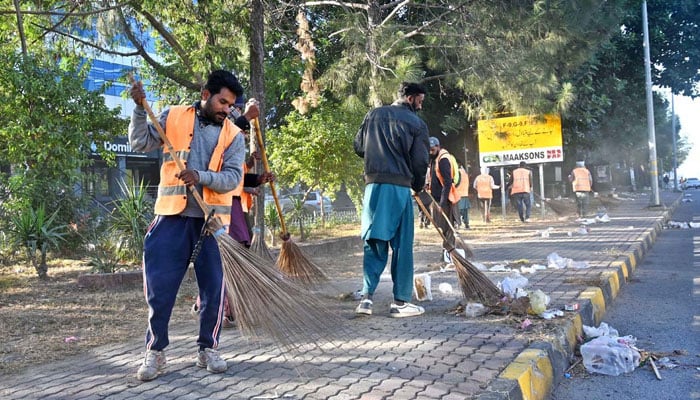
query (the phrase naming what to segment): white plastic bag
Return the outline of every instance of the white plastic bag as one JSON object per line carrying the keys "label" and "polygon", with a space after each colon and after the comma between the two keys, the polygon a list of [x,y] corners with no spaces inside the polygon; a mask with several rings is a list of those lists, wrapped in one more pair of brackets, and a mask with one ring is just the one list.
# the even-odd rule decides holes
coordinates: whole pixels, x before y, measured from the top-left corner
{"label": "white plastic bag", "polygon": [[518,291],[522,292],[529,282],[527,278],[523,276],[516,272],[505,278],[500,282],[500,288],[503,293],[512,297],[517,297],[516,295]]}
{"label": "white plastic bag", "polygon": [[560,256],[556,253],[550,253],[547,258],[547,263],[548,261],[547,267],[551,269],[561,269],[566,268],[569,263],[574,261],[568,258],[564,258]]}
{"label": "white plastic bag", "polygon": [[583,364],[588,372],[614,376],[626,373],[632,372],[639,364],[641,357],[639,352],[631,347],[621,338],[609,336],[600,336],[582,345],[580,349],[583,360]]}
{"label": "white plastic bag", "polygon": [[487,311],[487,309],[483,304],[479,303],[471,303],[471,302],[466,305],[464,313],[466,318],[473,318],[478,317],[484,315]]}
{"label": "white plastic bag", "polygon": [[616,337],[619,336],[619,332],[614,328],[611,327],[606,323],[602,321],[598,328],[585,325],[583,325],[583,330],[586,338],[592,338],[602,336],[612,336]]}

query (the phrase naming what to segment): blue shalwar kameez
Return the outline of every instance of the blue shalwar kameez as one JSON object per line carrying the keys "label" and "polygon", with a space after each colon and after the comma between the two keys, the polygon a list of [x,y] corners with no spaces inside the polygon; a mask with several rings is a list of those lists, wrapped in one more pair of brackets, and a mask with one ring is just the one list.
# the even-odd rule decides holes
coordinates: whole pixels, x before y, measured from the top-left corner
{"label": "blue shalwar kameez", "polygon": [[390,245],[392,250],[391,273],[393,284],[393,295],[395,300],[406,302],[411,302],[413,287],[413,256],[414,218],[411,191],[409,187],[385,183],[371,183],[366,185],[363,204],[361,231],[361,237],[364,241],[364,255],[363,268],[364,276],[363,295],[373,295],[380,281],[380,277],[386,266]]}

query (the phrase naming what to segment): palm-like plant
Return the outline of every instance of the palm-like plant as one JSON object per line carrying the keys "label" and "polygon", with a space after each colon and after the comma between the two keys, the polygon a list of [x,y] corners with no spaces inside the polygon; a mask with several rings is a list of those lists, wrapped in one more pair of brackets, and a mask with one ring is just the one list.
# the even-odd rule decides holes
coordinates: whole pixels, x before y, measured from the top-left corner
{"label": "palm-like plant", "polygon": [[309,210],[305,207],[304,198],[292,196],[290,199],[291,205],[291,209],[289,213],[289,218],[290,222],[297,222],[300,232],[300,240],[304,241],[306,237],[306,233],[304,230],[304,217],[308,216]]}
{"label": "palm-like plant", "polygon": [[270,230],[272,234],[271,243],[274,247],[275,239],[275,233],[280,227],[279,215],[276,208],[275,204],[266,204],[264,210],[264,220],[265,224]]}
{"label": "palm-like plant", "polygon": [[28,260],[35,269],[40,279],[48,279],[48,274],[47,255],[49,250],[53,248],[57,248],[60,242],[64,240],[67,233],[67,225],[63,224],[56,224],[55,221],[59,210],[54,211],[54,213],[47,217],[44,206],[42,205],[35,209],[31,207],[25,208],[18,213],[10,216],[9,237],[12,243],[24,249],[26,253]]}
{"label": "palm-like plant", "polygon": [[145,183],[141,181],[138,187],[130,186],[121,180],[120,185],[123,196],[119,199],[114,201],[114,208],[110,216],[108,230],[117,240],[117,250],[121,256],[130,260],[135,261],[140,260],[142,252],[145,234],[149,224],[153,217],[153,211],[152,202],[146,195],[146,190]]}

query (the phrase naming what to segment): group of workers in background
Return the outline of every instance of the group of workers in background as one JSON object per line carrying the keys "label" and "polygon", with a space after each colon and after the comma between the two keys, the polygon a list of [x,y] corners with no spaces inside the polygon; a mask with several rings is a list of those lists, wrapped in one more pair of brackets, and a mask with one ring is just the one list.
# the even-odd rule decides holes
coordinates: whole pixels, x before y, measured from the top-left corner
{"label": "group of workers in background", "polygon": [[[470,189],[474,190],[483,222],[491,223],[490,211],[495,189],[500,189],[488,167],[482,167],[479,175],[474,178],[470,187],[470,178],[463,165],[458,164],[454,156],[441,146],[438,138],[430,137],[431,161],[426,179],[426,192],[431,193],[433,198],[424,195],[420,198],[426,206],[430,205],[433,201],[438,202],[448,216],[453,227],[469,229]],[[533,201],[533,174],[526,162],[521,161],[517,167],[506,174],[506,191],[510,196],[519,218],[522,223],[529,223]],[[577,218],[586,218],[590,197],[593,192],[593,182],[591,173],[585,166],[585,161],[576,161],[576,166],[568,176],[575,196],[577,207]],[[429,223],[426,217],[421,215],[420,228],[427,228]],[[451,184],[449,188],[444,188]]]}

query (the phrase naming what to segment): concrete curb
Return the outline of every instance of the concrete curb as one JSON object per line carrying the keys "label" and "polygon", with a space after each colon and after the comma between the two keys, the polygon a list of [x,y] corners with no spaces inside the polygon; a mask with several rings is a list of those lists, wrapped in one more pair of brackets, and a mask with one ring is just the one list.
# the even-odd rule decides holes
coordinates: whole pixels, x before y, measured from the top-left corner
{"label": "concrete curb", "polygon": [[601,273],[601,285],[586,288],[579,296],[578,301],[580,308],[576,315],[556,331],[549,341],[534,342],[517,356],[492,383],[486,391],[478,396],[478,400],[544,400],[548,398],[553,389],[563,378],[573,356],[578,340],[583,334],[583,325],[598,326],[603,319],[607,307],[614,301],[623,285],[627,283],[631,275],[653,245],[660,231],[682,199],[678,198],[663,214],[661,218],[643,234],[643,240],[633,246],[632,250],[610,264],[615,270]]}

